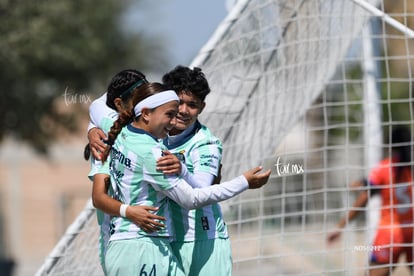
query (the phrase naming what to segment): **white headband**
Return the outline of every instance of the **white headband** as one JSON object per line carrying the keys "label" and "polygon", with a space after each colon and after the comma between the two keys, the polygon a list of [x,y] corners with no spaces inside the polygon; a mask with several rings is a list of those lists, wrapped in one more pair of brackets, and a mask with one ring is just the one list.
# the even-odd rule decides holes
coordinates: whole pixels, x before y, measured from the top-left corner
{"label": "white headband", "polygon": [[140,116],[143,108],[148,108],[152,109],[171,101],[179,101],[179,98],[174,90],[168,90],[153,95],[148,97],[141,101],[134,107],[135,117],[136,117]]}

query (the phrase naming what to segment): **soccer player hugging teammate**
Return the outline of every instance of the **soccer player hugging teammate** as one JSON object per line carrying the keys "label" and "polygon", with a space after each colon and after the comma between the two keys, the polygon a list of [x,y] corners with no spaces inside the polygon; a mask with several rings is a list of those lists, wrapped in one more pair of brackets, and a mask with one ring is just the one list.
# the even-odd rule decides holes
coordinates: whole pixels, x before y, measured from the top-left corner
{"label": "soccer player hugging teammate", "polygon": [[[175,201],[182,210],[187,210],[199,208],[230,198],[249,188],[253,189],[262,187],[267,181],[270,175],[270,170],[260,174],[261,167],[257,167],[230,181],[216,185],[212,185],[212,180],[205,188],[203,180],[199,180],[197,174],[192,174],[184,165],[180,177],[175,174],[166,175],[159,169],[170,155],[162,157],[167,147],[158,139],[164,139],[171,130],[177,125],[177,121],[187,119],[177,114],[180,100],[175,92],[171,90],[166,90],[158,83],[148,83],[139,87],[132,96],[134,112],[122,112],[108,134],[108,143],[111,150],[110,174],[113,192],[126,208],[137,205],[143,205],[152,206],[157,208],[156,214],[166,218],[166,227],[151,233],[146,232],[121,214],[112,218],[111,237],[105,260],[105,265],[108,275],[115,275],[119,272],[123,275],[137,274],[143,270],[148,273],[156,271],[161,275],[182,274],[189,275],[189,271],[182,272],[182,255],[174,255],[170,243],[171,239],[176,240],[177,226],[172,217],[173,210],[171,200]],[[202,224],[205,229],[209,228],[208,219],[202,217]],[[105,151],[103,158],[104,161],[109,151]],[[195,189],[186,183],[192,183],[194,187],[201,187]],[[192,255],[194,260],[199,257]],[[231,267],[231,257],[229,261]]]}

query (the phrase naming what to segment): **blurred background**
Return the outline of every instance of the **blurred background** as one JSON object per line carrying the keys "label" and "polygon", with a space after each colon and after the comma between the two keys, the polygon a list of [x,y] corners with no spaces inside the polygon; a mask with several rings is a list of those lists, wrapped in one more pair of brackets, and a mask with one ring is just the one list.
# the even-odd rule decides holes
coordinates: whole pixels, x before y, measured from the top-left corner
{"label": "blurred background", "polygon": [[91,101],[103,93],[112,76],[122,69],[135,68],[145,73],[150,80],[159,82],[162,75],[178,64],[188,65],[226,15],[227,9],[234,1],[217,0],[203,1],[180,0],[142,1],[83,1],[79,0],[65,1],[9,1],[0,1],[1,38],[0,43],[1,87],[0,152],[0,275],[33,275],[53,248],[67,227],[85,205],[90,195],[91,184],[87,178],[89,163],[83,159],[83,148],[87,142],[86,133],[88,118],[87,110]]}

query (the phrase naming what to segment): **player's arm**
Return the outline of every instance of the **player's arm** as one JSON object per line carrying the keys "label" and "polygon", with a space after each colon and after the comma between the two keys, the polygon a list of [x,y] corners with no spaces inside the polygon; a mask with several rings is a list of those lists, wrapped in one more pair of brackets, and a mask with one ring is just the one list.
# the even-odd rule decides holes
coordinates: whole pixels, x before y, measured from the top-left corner
{"label": "player's arm", "polygon": [[[109,182],[105,179],[109,179],[109,175],[100,173],[93,176],[93,180],[92,199],[94,207],[95,207],[108,214],[114,216],[121,216],[120,212],[121,206],[121,202],[109,196],[107,192],[109,188]],[[145,206],[127,206],[125,213],[126,218],[127,218],[139,226],[143,230],[149,233],[157,231],[165,226],[157,221],[161,220],[165,220],[165,218],[151,213],[157,211],[157,207]]]}
{"label": "player's arm", "polygon": [[365,186],[364,190],[360,191],[351,208],[344,217],[340,219],[340,220],[337,224],[336,230],[332,232],[328,235],[327,240],[330,244],[336,240],[341,236],[342,230],[348,223],[355,219],[360,212],[362,207],[366,206],[369,198],[369,194],[366,180],[364,178],[363,180],[359,180],[352,183],[351,186],[353,189]]}
{"label": "player's arm", "polygon": [[190,153],[190,157],[193,162],[193,173],[189,175],[187,181],[194,187],[207,187],[211,185],[220,183],[221,179],[221,169],[222,149],[222,145],[220,140],[213,136],[208,139],[200,141],[193,147]]}
{"label": "player's arm", "polygon": [[218,185],[211,185],[207,187],[199,188],[194,188],[187,183],[182,177],[173,175],[164,175],[161,171],[156,169],[156,162],[162,155],[162,150],[160,147],[159,152],[154,148],[142,157],[146,161],[144,171],[143,180],[152,185],[155,190],[162,193],[173,200],[182,207],[186,209],[195,209],[231,198],[239,194],[247,189],[256,189],[261,187],[266,184],[272,171],[268,170],[262,173],[262,167],[256,167],[247,171],[242,175],[230,181],[225,182]]}
{"label": "player's arm", "polygon": [[163,151],[163,156],[158,159],[156,164],[157,166],[157,170],[163,171],[162,172],[167,175],[180,175],[189,184],[193,187],[203,187],[208,186],[212,184],[215,178],[215,176],[209,173],[202,172],[196,173],[190,173],[184,163],[183,165],[176,156],[168,151]]}
{"label": "player's arm", "polygon": [[100,160],[101,160],[101,153],[105,151],[106,145],[103,141],[107,139],[107,137],[104,132],[100,129],[95,127],[89,130],[88,135],[89,145],[90,151],[95,159]]}
{"label": "player's arm", "polygon": [[107,117],[112,116],[111,114],[116,111],[109,108],[106,104],[106,94],[105,92],[102,96],[96,99],[90,104],[89,109],[89,117],[90,121],[88,127],[88,131],[93,128],[98,127],[99,129],[101,123],[103,119]]}
{"label": "player's arm", "polygon": [[256,189],[261,187],[266,184],[270,176],[271,171],[269,170],[262,172],[262,167],[257,167],[243,173],[244,174],[229,181],[221,183],[220,185],[211,185],[207,187],[199,188],[193,188],[181,178],[177,180],[178,182],[172,188],[160,191],[173,200],[182,207],[186,209],[196,209],[208,205],[229,199],[248,189]]}
{"label": "player's arm", "polygon": [[341,219],[338,224],[338,228],[344,228],[348,222],[352,221],[360,212],[362,207],[366,206],[366,205],[368,201],[368,191],[364,190],[366,191],[361,191],[358,195],[351,208],[348,212],[346,216]]}
{"label": "player's arm", "polygon": [[100,161],[100,153],[104,151],[106,146],[103,141],[107,139],[107,137],[102,129],[101,123],[103,122],[105,118],[113,117],[117,113],[106,105],[106,93],[99,98],[94,100],[89,107],[89,113],[90,121],[88,127],[88,138],[89,142],[90,150],[94,158]]}
{"label": "player's arm", "polygon": [[[209,140],[203,141],[193,147],[189,155],[193,163],[193,171],[192,173],[185,170],[185,165],[182,165],[181,175],[188,184],[195,188],[207,187],[211,185],[220,183],[221,177],[221,164],[220,164],[222,148],[221,143],[218,139],[213,139]],[[170,156],[176,156],[167,151],[164,151],[164,155],[157,160],[157,168],[162,170],[165,174],[169,174],[164,164],[167,164],[167,158],[173,158]]]}

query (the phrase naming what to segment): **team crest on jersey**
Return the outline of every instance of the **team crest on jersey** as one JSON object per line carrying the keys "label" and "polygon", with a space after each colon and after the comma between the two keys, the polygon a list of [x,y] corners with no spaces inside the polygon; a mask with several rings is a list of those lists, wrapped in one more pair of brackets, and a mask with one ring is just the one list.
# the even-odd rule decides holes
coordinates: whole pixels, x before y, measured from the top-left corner
{"label": "team crest on jersey", "polygon": [[182,150],[176,153],[173,154],[177,156],[176,157],[182,162],[185,163],[185,155],[184,157],[185,150]]}

